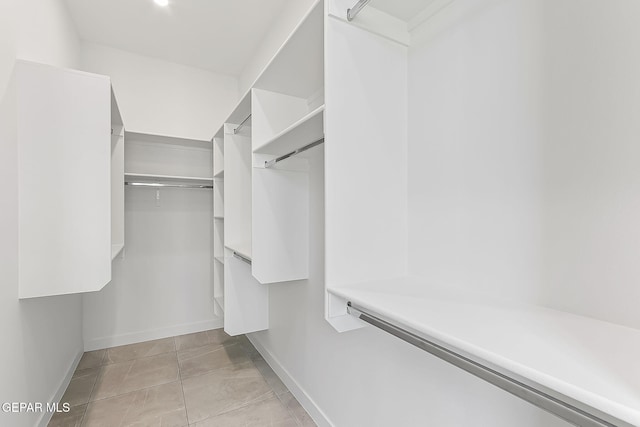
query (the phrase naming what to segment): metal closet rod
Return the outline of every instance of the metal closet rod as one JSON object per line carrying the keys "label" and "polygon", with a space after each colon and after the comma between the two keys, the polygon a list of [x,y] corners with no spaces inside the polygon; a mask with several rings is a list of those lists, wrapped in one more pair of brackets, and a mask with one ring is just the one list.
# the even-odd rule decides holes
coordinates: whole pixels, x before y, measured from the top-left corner
{"label": "metal closet rod", "polygon": [[268,161],[265,161],[264,166],[266,168],[268,168],[283,160],[308,150],[324,142],[324,138],[320,139],[300,148],[293,151],[284,155]]}
{"label": "metal closet rod", "polygon": [[252,260],[249,258],[238,253],[239,252],[234,251],[233,254],[233,256],[242,261],[250,265],[252,264]]}
{"label": "metal closet rod", "polygon": [[148,187],[159,188],[182,188],[205,189],[213,189],[213,186],[209,185],[191,184],[178,184],[160,183],[138,182],[125,182],[125,185],[130,186]]}
{"label": "metal closet rod", "polygon": [[352,21],[358,14],[370,1],[371,0],[360,0],[351,8],[347,9],[347,19],[348,21]]}
{"label": "metal closet rod", "polygon": [[252,114],[249,114],[233,131],[234,134],[237,134],[239,131],[252,116]]}
{"label": "metal closet rod", "polygon": [[631,425],[595,410],[597,414],[592,413],[594,409],[586,406],[579,408],[573,404],[550,395],[539,389],[497,371],[485,365],[480,361],[469,358],[408,331],[381,318],[365,309],[348,302],[347,307],[348,313],[399,338],[404,341],[417,347],[506,391],[577,426],[586,427],[631,427]]}

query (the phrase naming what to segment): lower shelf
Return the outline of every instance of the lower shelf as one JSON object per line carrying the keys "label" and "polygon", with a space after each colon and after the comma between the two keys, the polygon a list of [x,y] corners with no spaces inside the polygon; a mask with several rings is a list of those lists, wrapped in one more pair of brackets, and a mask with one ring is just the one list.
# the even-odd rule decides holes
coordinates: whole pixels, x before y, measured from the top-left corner
{"label": "lower shelf", "polygon": [[269,323],[269,287],[262,285],[253,277],[250,264],[245,261],[233,256],[233,251],[225,248],[224,279],[224,296],[225,300],[224,315],[224,328],[226,333],[232,336],[268,329]]}
{"label": "lower shelf", "polygon": [[[560,404],[579,417],[581,412],[610,424],[578,423],[578,425],[640,426],[640,370],[635,369],[640,358],[640,331],[598,320],[537,306],[511,303],[457,294],[428,285],[418,278],[407,277],[327,289],[335,307],[336,299],[370,314],[368,322],[394,334],[407,332],[418,339],[411,343],[430,352],[417,342],[421,340],[434,344],[447,352],[459,355],[476,366],[486,368],[550,398],[551,404]],[[356,309],[351,313],[359,316]]]}

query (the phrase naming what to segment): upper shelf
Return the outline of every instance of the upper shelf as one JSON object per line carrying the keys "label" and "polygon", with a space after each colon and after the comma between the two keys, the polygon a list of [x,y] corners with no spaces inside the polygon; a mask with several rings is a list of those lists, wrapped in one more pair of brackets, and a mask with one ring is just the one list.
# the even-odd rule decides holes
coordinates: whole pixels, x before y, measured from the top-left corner
{"label": "upper shelf", "polygon": [[126,130],[125,133],[125,143],[132,141],[144,142],[158,144],[166,144],[184,147],[203,148],[212,148],[212,141],[193,139],[173,136],[144,133],[130,131]]}
{"label": "upper shelf", "polygon": [[[459,295],[426,285],[421,279],[409,277],[327,289],[330,293],[379,315],[386,320],[468,358],[558,399],[634,425],[640,425],[640,371],[638,363],[640,359],[640,331],[606,322],[537,306],[521,305]],[[616,421],[615,425],[625,425]]]}
{"label": "upper shelf", "polygon": [[324,10],[322,1],[317,1],[314,5],[277,52],[254,83],[253,87],[272,91],[301,98],[308,98],[323,87],[324,81]]}
{"label": "upper shelf", "polygon": [[278,155],[284,155],[320,139],[324,137],[324,127],[323,123],[325,106],[322,106],[311,112],[255,149],[254,153]]}
{"label": "upper shelf", "polygon": [[163,182],[186,183],[209,185],[212,185],[213,178],[205,177],[179,176],[155,174],[131,173],[126,171],[125,176],[125,180],[130,181],[134,180],[140,182],[151,182],[158,181]]}
{"label": "upper shelf", "polygon": [[213,137],[219,138],[223,137],[225,130],[224,123],[240,124],[251,112],[251,89],[255,88],[268,90],[305,99],[311,98],[323,89],[324,81],[324,17],[323,0],[316,0],[306,15],[268,63],[253,83],[236,104],[227,118],[220,126]]}

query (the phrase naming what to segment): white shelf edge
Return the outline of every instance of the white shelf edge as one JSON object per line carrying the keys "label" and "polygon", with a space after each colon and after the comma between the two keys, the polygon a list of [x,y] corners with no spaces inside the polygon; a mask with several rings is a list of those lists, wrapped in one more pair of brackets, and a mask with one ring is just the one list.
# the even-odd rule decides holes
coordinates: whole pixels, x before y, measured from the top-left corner
{"label": "white shelf edge", "polygon": [[111,255],[111,259],[113,260],[121,253],[124,248],[124,243],[120,244],[112,244]]}
{"label": "white shelf edge", "polygon": [[224,265],[224,256],[214,256],[214,260]]}
{"label": "white shelf edge", "polygon": [[218,216],[214,215],[214,219],[217,220],[224,220],[224,216]]}
{"label": "white shelf edge", "polygon": [[224,176],[224,169],[221,169],[221,170],[215,173],[214,172],[213,178],[223,178]]}
{"label": "white shelf edge", "polygon": [[[350,301],[411,332],[518,381],[577,407],[591,408],[596,416],[611,417],[640,426],[640,411],[626,390],[634,386],[630,379],[619,375],[619,366],[634,365],[631,361],[640,359],[640,330],[634,329],[588,317],[540,306],[489,298],[480,294],[474,296],[431,286],[415,287],[416,278],[406,277],[338,286],[327,286],[326,291],[344,301]],[[624,358],[610,365],[614,371],[607,378],[623,381],[622,387],[615,383],[607,384],[609,393],[602,390],[602,370],[598,378],[585,378],[580,360],[570,356],[584,353],[586,360],[605,360],[612,348],[625,348],[626,353],[618,356]],[[576,348],[566,347],[572,341],[565,341],[568,335],[577,338]],[[522,337],[534,337],[530,344],[533,348],[527,349]],[[517,335],[521,340],[513,344],[505,337]],[[614,398],[611,393],[612,389],[618,395]],[[460,316],[468,318],[462,323]],[[473,327],[482,323],[482,328]],[[579,367],[572,371],[571,366]]]}
{"label": "white shelf edge", "polygon": [[[265,152],[271,145],[275,145],[277,141],[289,134],[293,132],[301,126],[317,117],[319,115],[323,115],[325,109],[325,105],[323,104],[280,132],[264,143],[260,146],[253,150],[253,153],[262,154],[262,153],[269,154]],[[300,145],[302,146],[315,141],[305,141],[307,142]],[[323,136],[323,134],[317,136],[318,139]],[[287,154],[285,153],[278,153],[281,154]]]}
{"label": "white shelf edge", "polygon": [[208,140],[164,134],[157,134],[126,129],[125,130],[125,138],[128,139],[139,140],[147,142],[160,143],[179,145],[194,145],[212,147],[212,140]]}
{"label": "white shelf edge", "polygon": [[155,174],[146,174],[129,172],[125,172],[125,178],[149,179],[166,180],[170,180],[192,182],[203,182],[213,183],[213,177],[202,177],[180,176],[167,175]]}

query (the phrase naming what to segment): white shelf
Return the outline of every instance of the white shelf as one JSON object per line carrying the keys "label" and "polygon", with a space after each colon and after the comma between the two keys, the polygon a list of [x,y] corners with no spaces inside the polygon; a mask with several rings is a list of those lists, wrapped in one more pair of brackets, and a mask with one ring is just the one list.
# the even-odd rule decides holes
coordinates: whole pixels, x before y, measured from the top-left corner
{"label": "white shelf", "polygon": [[111,257],[112,260],[116,258],[122,251],[124,248],[124,244],[112,244]]}
{"label": "white shelf", "polygon": [[137,180],[146,182],[153,181],[163,181],[168,182],[168,181],[188,183],[198,183],[213,184],[213,178],[205,177],[177,176],[170,175],[150,174],[146,174],[125,172],[125,178],[127,181],[132,180]]}
{"label": "white shelf", "polygon": [[232,251],[237,253],[242,256],[251,260],[252,258],[251,254],[252,254],[251,248],[249,244],[245,244],[239,243],[241,244],[231,244],[225,245],[226,248]]}
{"label": "white shelf", "polygon": [[484,364],[525,384],[535,385],[555,397],[561,396],[633,425],[640,425],[640,372],[637,368],[640,357],[640,331],[606,322],[537,306],[510,303],[462,295],[428,286],[420,279],[408,277],[327,289],[329,293],[369,310],[394,323],[422,337]]}
{"label": "white shelf", "polygon": [[213,178],[224,178],[224,169],[220,169],[222,170],[216,172],[213,176]]}
{"label": "white shelf", "polygon": [[273,91],[288,95],[307,99],[324,86],[324,10],[322,1],[316,1],[308,13],[283,44],[256,80],[252,87]]}
{"label": "white shelf", "polygon": [[216,256],[215,255],[214,260],[222,264],[224,264],[224,256]]}
{"label": "white shelf", "polygon": [[165,144],[184,147],[205,148],[210,148],[212,145],[212,141],[208,140],[203,140],[181,137],[176,136],[155,134],[140,132],[125,130],[125,137],[127,141],[135,141],[146,142],[156,144]]}
{"label": "white shelf", "polygon": [[322,105],[297,121],[254,150],[254,153],[278,155],[284,155],[320,139],[324,137],[324,113],[325,107]]}

